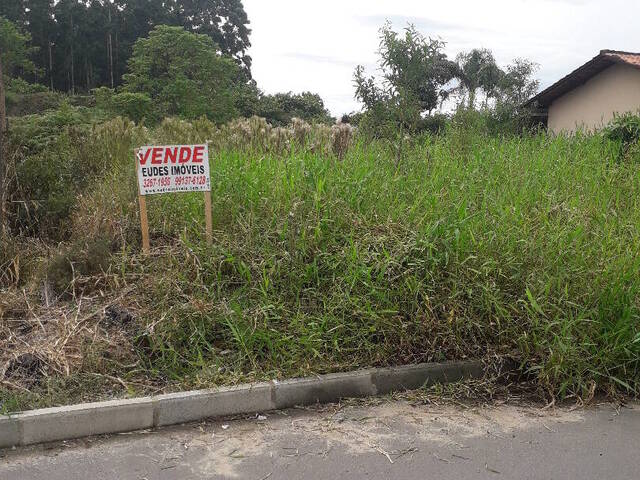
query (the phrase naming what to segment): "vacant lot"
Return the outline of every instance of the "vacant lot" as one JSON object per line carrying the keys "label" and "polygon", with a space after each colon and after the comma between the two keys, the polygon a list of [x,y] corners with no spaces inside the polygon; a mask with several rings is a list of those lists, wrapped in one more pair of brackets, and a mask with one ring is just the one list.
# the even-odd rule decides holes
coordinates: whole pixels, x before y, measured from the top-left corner
{"label": "vacant lot", "polygon": [[[167,121],[151,130],[116,119],[101,125],[44,136],[16,151],[14,232],[23,231],[5,241],[0,259],[3,287],[0,305],[0,400],[7,411],[81,400],[215,385],[253,379],[327,372],[369,366],[475,357],[514,358],[544,395],[588,397],[595,390],[633,392],[640,382],[639,261],[640,237],[640,168],[632,156],[620,157],[617,146],[598,137],[554,138],[542,135],[503,139],[480,135],[455,127],[445,134],[396,145],[354,139],[347,152],[334,131],[299,126],[287,132],[267,128],[255,120],[219,130],[207,122]],[[214,232],[213,247],[205,244],[202,194],[157,196],[148,199],[153,252],[147,258],[140,253],[133,147],[151,143],[186,143],[210,141]]]}

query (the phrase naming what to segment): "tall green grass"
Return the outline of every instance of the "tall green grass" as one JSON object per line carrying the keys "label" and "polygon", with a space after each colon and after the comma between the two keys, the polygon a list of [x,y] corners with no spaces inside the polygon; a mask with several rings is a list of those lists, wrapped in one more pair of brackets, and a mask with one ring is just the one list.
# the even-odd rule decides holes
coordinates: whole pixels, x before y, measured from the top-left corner
{"label": "tall green grass", "polygon": [[146,341],[147,368],[159,375],[176,378],[217,379],[220,371],[252,376],[291,375],[378,365],[496,355],[514,357],[552,395],[586,394],[594,387],[636,391],[640,381],[639,264],[639,167],[633,160],[619,161],[616,146],[597,137],[553,138],[544,135],[500,140],[454,130],[443,137],[430,138],[407,150],[399,162],[384,145],[360,142],[341,160],[303,150],[281,155],[216,151],[211,158],[215,243],[210,249],[202,244],[202,195],[153,197],[150,202],[152,236],[182,238],[183,250],[162,256],[148,265],[150,320],[165,315]]}
{"label": "tall green grass", "polygon": [[[589,395],[594,389],[636,392],[640,385],[639,239],[640,216],[640,168],[636,158],[619,159],[619,146],[597,136],[494,138],[455,128],[444,135],[422,139],[399,152],[384,144],[359,140],[343,158],[295,144],[283,152],[211,146],[214,245],[205,244],[202,194],[154,196],[148,198],[152,243],[159,247],[148,259],[139,254],[135,175],[127,147],[116,149],[123,158],[78,204],[73,238],[109,236],[113,244],[112,271],[120,285],[136,283],[141,309],[139,336],[132,342],[142,364],[119,375],[143,376],[183,386],[200,386],[246,379],[310,374],[377,365],[495,356],[515,358],[545,392],[552,396]],[[175,124],[169,133],[161,128],[147,132],[147,142],[172,143],[180,136]],[[207,141],[206,132],[189,131],[189,141]]]}

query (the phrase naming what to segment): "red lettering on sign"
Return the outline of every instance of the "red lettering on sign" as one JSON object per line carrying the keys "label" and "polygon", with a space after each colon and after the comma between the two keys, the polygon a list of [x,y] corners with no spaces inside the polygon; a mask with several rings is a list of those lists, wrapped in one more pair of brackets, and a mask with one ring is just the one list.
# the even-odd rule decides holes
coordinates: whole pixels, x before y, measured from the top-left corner
{"label": "red lettering on sign", "polygon": [[144,156],[140,155],[140,153],[138,153],[138,157],[141,165],[145,165],[149,157],[151,150],[152,149],[147,149],[144,154]]}
{"label": "red lettering on sign", "polygon": [[194,146],[193,161],[195,163],[200,163],[203,161],[204,147],[205,146],[196,146],[195,148]]}
{"label": "red lettering on sign", "polygon": [[158,147],[154,147],[151,159],[151,163],[154,164],[161,164],[162,162],[162,153],[163,149]]}
{"label": "red lettering on sign", "polygon": [[182,147],[181,146],[180,151],[179,163],[186,163],[190,160],[191,156],[191,148],[189,147]]}
{"label": "red lettering on sign", "polygon": [[169,163],[169,161],[172,163],[176,163],[178,150],[176,146],[172,148],[166,148],[165,153],[165,163]]}

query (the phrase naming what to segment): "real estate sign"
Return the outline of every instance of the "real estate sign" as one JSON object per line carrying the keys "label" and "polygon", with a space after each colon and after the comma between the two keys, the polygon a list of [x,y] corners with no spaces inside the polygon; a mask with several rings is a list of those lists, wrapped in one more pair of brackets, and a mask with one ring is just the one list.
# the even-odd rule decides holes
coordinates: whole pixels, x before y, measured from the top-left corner
{"label": "real estate sign", "polygon": [[144,146],[135,150],[139,195],[140,215],[142,235],[142,245],[145,252],[150,252],[149,229],[145,196],[154,194],[204,191],[205,222],[207,243],[212,244],[212,226],[210,169],[209,164],[208,145],[199,145]]}
{"label": "real estate sign", "polygon": [[137,161],[139,191],[141,195],[147,195],[164,193],[179,192],[210,191],[210,175],[209,168],[208,145],[144,146],[139,148],[136,153]]}

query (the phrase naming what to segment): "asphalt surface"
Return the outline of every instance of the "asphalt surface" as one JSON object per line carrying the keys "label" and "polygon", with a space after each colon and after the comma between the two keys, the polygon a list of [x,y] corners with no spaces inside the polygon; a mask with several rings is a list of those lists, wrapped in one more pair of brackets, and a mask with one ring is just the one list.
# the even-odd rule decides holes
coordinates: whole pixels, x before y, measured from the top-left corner
{"label": "asphalt surface", "polygon": [[520,406],[467,407],[455,405],[414,405],[406,401],[385,401],[373,405],[361,403],[345,406],[330,406],[268,413],[264,416],[208,422],[140,433],[126,434],[0,451],[0,480],[147,479],[220,479],[231,478],[257,480],[276,479],[435,479],[444,480],[483,479],[640,479],[640,404],[617,407],[607,404],[585,409],[558,408],[551,410]]}

